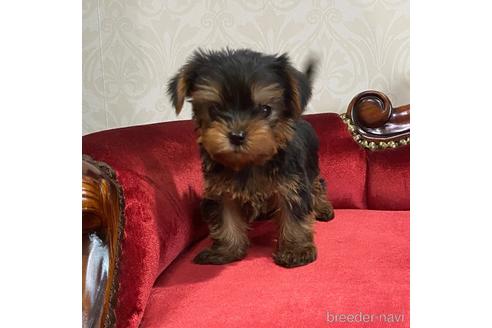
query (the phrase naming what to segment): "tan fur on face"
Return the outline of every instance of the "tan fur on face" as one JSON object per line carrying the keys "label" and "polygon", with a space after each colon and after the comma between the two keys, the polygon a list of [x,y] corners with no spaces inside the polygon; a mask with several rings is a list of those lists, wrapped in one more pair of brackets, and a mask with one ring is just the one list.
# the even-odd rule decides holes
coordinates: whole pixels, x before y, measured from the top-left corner
{"label": "tan fur on face", "polygon": [[276,142],[272,131],[268,124],[265,121],[259,120],[257,121],[253,121],[247,126],[246,133],[247,137],[245,147],[248,153],[254,158],[253,162],[256,164],[262,164],[266,161],[272,158],[277,152],[277,142]]}
{"label": "tan fur on face", "polygon": [[292,120],[287,120],[285,121],[280,121],[278,122],[273,130],[274,136],[279,148],[283,148],[287,146],[288,143],[292,138],[294,134],[294,121]]}
{"label": "tan fur on face", "polygon": [[212,158],[222,164],[235,170],[239,170],[244,167],[252,164],[261,165],[274,156],[277,152],[278,143],[270,127],[265,121],[259,120],[248,122],[248,124],[245,128],[246,138],[244,144],[239,149],[232,146],[229,141],[228,135],[230,131],[227,126],[217,121],[211,123],[210,127],[203,130],[200,140],[202,144]]}
{"label": "tan fur on face", "polygon": [[212,122],[208,128],[198,131],[202,133],[199,139],[201,143],[213,159],[218,154],[224,153],[228,153],[232,151],[230,143],[227,137],[229,130],[225,125],[218,122]]}
{"label": "tan fur on face", "polygon": [[220,90],[220,86],[210,82],[198,84],[195,91],[192,92],[191,96],[193,103],[221,103],[222,99]]}
{"label": "tan fur on face", "polygon": [[275,83],[276,84],[265,85],[261,85],[253,84],[251,89],[251,93],[253,100],[255,104],[269,104],[280,101],[283,96],[283,90],[280,85]]}

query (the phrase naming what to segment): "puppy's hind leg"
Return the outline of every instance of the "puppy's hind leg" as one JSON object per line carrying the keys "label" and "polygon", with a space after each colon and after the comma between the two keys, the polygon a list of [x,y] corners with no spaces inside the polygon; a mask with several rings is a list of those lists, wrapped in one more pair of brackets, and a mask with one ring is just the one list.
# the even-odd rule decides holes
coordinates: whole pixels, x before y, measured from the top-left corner
{"label": "puppy's hind leg", "polygon": [[217,201],[205,198],[202,202],[202,214],[209,226],[210,236],[213,241],[212,246],[202,251],[194,258],[193,262],[197,264],[223,264],[239,260],[245,257],[247,248],[249,244],[247,233],[247,224],[242,217],[239,206],[236,201],[225,197],[222,201]]}
{"label": "puppy's hind leg", "polygon": [[316,214],[316,219],[319,221],[328,221],[332,220],[335,216],[333,207],[331,203],[326,196],[326,184],[324,179],[319,176],[314,180],[312,189],[313,193],[314,209]]}

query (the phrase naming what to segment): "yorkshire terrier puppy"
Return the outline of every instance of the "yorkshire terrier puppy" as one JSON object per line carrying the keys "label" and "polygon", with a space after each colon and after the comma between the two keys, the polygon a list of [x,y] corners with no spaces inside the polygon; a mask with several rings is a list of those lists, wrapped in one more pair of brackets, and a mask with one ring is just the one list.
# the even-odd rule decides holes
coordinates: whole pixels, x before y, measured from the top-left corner
{"label": "yorkshire terrier puppy", "polygon": [[249,223],[261,217],[273,217],[278,221],[279,233],[274,259],[277,264],[286,267],[302,266],[314,261],[318,255],[313,240],[313,224],[315,219],[327,221],[334,217],[333,207],[326,197],[326,188],[318,167],[318,139],[312,126],[300,117],[311,97],[312,79],[314,64],[310,62],[304,74],[291,65],[287,55],[267,55],[249,50],[227,50],[218,51],[196,51],[189,60],[169,82],[168,91],[177,114],[181,112],[185,99],[192,103],[193,119],[196,123],[205,184],[204,197],[201,207],[203,217],[208,224],[213,245],[195,256],[194,262],[200,264],[224,264],[244,258],[249,244],[247,233]]}

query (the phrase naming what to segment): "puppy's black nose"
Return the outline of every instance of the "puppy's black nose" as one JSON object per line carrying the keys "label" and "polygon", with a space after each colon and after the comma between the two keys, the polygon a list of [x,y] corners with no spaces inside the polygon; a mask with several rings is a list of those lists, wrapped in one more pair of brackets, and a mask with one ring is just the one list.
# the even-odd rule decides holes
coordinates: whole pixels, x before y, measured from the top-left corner
{"label": "puppy's black nose", "polygon": [[234,131],[229,133],[229,137],[230,141],[233,145],[239,146],[240,145],[244,142],[245,138],[245,132],[243,131]]}

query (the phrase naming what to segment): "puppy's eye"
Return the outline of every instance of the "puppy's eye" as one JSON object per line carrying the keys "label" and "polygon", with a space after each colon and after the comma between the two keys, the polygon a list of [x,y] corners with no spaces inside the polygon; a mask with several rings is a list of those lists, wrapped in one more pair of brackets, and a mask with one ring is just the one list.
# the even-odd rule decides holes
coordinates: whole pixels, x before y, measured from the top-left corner
{"label": "puppy's eye", "polygon": [[260,111],[263,116],[266,117],[270,116],[272,110],[271,106],[267,105],[261,105],[260,107]]}

